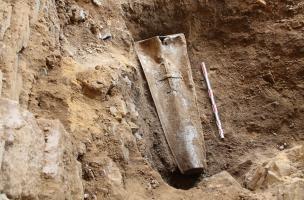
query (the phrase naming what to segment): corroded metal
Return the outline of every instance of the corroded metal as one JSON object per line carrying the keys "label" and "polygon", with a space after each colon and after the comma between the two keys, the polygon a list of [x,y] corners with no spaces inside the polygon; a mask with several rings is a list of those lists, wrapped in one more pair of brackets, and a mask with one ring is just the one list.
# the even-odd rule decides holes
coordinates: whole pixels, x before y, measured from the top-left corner
{"label": "corroded metal", "polygon": [[135,47],[149,86],[168,144],[179,168],[182,173],[187,174],[201,173],[206,166],[205,161],[205,149],[202,128],[200,122],[200,118],[197,106],[197,99],[188,56],[187,51],[186,41],[183,34],[177,34],[175,35],[154,37],[143,41],[136,42]]}

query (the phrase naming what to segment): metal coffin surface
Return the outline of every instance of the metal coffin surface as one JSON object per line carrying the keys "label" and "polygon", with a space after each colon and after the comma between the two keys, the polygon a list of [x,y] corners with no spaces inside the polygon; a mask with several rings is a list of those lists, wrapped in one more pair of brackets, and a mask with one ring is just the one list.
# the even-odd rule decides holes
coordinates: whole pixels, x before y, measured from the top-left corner
{"label": "metal coffin surface", "polygon": [[184,34],[175,34],[177,35],[159,36],[141,41],[135,43],[135,48],[145,74],[158,114],[160,120],[168,143],[177,165],[182,173],[187,174],[201,173],[206,166],[205,157],[205,149],[200,117],[197,106],[197,99],[188,56],[187,51],[186,40]]}

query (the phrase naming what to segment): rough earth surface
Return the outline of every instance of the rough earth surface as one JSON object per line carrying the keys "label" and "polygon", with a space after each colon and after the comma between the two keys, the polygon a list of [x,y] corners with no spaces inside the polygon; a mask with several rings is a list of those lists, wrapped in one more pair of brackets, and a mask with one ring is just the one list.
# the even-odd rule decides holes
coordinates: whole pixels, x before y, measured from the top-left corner
{"label": "rough earth surface", "polygon": [[[247,200],[260,199],[299,200],[304,199],[304,154],[303,150],[304,130],[304,2],[300,0],[286,1],[242,0],[145,0],[0,0],[0,199],[86,199],[90,200],[105,199],[113,200],[172,199],[182,200],[207,199]],[[198,100],[206,146],[208,167],[200,177],[180,175],[166,142],[148,86],[134,49],[134,42],[158,35],[166,35],[184,32],[187,40],[188,49]],[[223,141],[219,138],[200,67],[202,61],[206,62],[226,136]]]}

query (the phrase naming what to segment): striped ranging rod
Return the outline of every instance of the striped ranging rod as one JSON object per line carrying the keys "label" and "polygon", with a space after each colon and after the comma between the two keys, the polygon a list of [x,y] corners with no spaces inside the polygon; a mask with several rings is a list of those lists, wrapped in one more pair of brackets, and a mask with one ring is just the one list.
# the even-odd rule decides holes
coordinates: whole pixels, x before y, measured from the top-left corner
{"label": "striped ranging rod", "polygon": [[224,139],[224,132],[222,128],[222,126],[218,112],[218,111],[214,97],[210,82],[208,76],[208,74],[205,63],[203,61],[202,64],[202,69],[207,86],[208,90],[208,93],[212,104],[212,108],[215,116],[217,126],[219,131],[219,136],[220,134],[221,139]]}

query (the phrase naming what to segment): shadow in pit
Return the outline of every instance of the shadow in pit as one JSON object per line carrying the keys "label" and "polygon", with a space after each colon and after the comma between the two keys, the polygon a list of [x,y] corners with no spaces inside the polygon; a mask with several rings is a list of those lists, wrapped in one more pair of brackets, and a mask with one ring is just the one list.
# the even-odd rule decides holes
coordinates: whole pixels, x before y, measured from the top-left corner
{"label": "shadow in pit", "polygon": [[196,186],[196,184],[200,181],[201,177],[201,175],[199,174],[191,175],[187,175],[183,174],[178,170],[176,170],[168,176],[167,177],[167,183],[171,186],[178,189],[187,190],[192,188]]}

